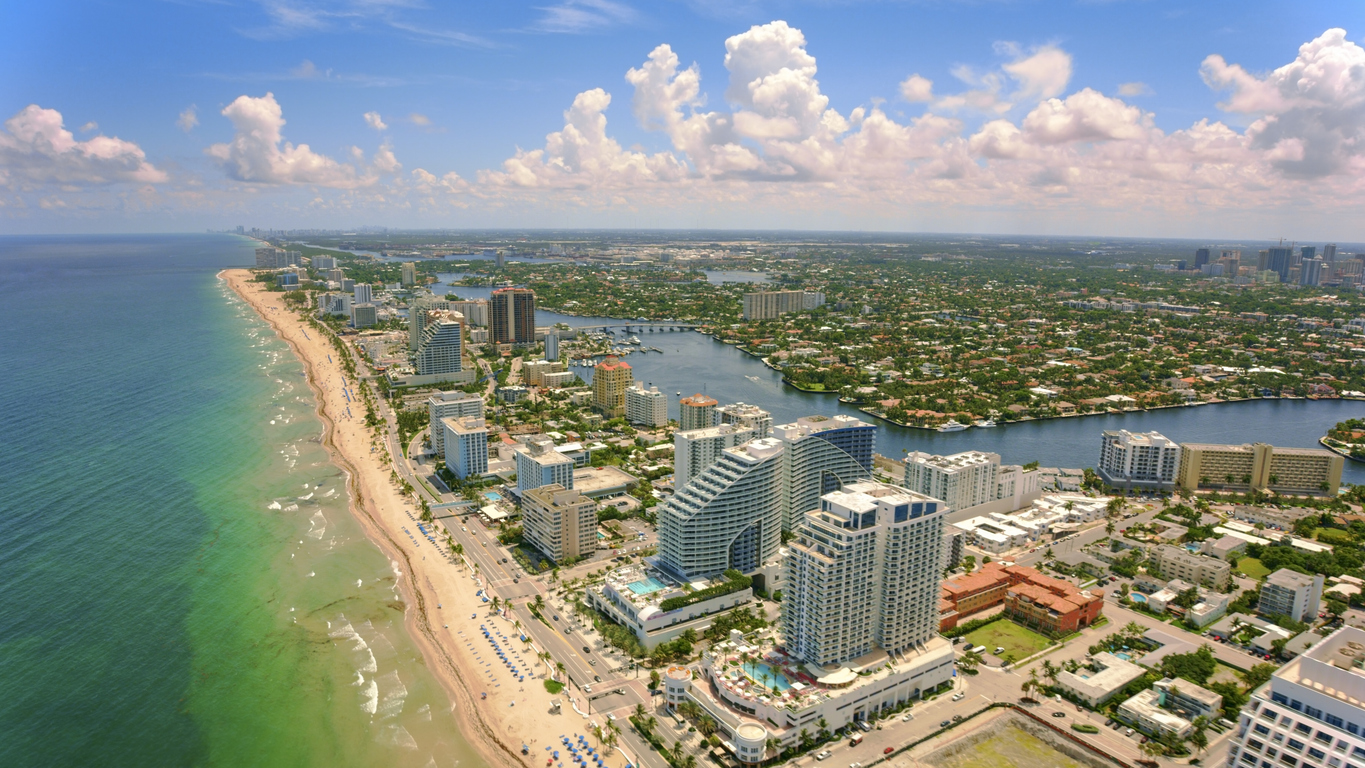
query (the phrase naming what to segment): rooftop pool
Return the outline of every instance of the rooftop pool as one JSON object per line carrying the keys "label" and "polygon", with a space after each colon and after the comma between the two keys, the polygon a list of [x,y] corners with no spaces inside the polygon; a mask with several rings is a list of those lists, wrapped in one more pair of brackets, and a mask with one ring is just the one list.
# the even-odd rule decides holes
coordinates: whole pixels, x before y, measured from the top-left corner
{"label": "rooftop pool", "polygon": [[637,595],[645,595],[665,589],[667,585],[652,577],[647,577],[646,579],[628,584],[628,588]]}
{"label": "rooftop pool", "polygon": [[783,692],[790,689],[791,685],[785,676],[764,662],[749,662],[740,666],[749,678],[758,683],[767,686],[778,692]]}
{"label": "rooftop pool", "polygon": [[496,492],[492,491],[487,491],[483,495],[488,501],[495,502],[500,501],[504,498]]}

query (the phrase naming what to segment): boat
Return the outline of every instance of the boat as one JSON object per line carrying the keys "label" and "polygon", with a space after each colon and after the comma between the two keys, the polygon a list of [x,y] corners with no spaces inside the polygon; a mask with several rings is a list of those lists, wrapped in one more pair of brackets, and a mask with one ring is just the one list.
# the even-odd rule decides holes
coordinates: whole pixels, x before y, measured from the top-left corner
{"label": "boat", "polygon": [[993,428],[998,425],[991,419],[986,419],[984,420],[979,420],[974,422],[973,426],[980,428]]}
{"label": "boat", "polygon": [[969,428],[969,425],[963,424],[954,420],[950,420],[938,427],[937,432],[952,432],[963,431]]}
{"label": "boat", "polygon": [[759,382],[760,378],[756,376],[750,375],[745,375],[745,378],[753,382]]}

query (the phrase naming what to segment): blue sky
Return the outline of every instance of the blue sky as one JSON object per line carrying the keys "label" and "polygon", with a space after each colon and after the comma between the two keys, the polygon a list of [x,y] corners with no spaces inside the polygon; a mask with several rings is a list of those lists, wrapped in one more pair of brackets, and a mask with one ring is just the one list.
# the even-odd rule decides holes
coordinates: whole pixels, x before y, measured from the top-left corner
{"label": "blue sky", "polygon": [[[167,2],[61,2],[10,4],[0,19],[0,119],[12,119],[0,136],[0,232],[200,229],[231,226],[710,226],[1365,239],[1359,208],[1365,189],[1365,6],[1358,2],[636,2],[585,0],[453,4],[404,0]],[[679,95],[680,82],[695,63],[699,88]],[[644,62],[665,43],[665,54],[650,80]],[[581,93],[576,123],[567,135],[565,114]],[[726,68],[727,39],[745,65]],[[633,68],[648,82],[627,82]]]}

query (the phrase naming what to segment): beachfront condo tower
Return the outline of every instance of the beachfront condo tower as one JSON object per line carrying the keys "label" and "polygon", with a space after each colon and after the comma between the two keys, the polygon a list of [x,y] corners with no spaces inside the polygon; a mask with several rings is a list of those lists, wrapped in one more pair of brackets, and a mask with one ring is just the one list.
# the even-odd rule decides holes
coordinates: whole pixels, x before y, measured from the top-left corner
{"label": "beachfront condo tower", "polygon": [[459,313],[440,310],[429,310],[425,321],[421,339],[415,354],[414,366],[418,375],[425,376],[459,373],[463,368],[462,361],[463,319]]}
{"label": "beachfront condo tower", "polygon": [[484,398],[478,394],[455,391],[453,392],[440,392],[428,398],[427,402],[432,446],[437,455],[444,455],[444,430],[439,426],[443,419],[469,416],[484,417]]}
{"label": "beachfront condo tower", "polygon": [[596,502],[575,490],[566,489],[557,484],[548,484],[525,492],[522,497],[523,525],[526,540],[558,565],[567,560],[589,556],[595,552],[597,543]]}
{"label": "beachfront condo tower", "polygon": [[795,422],[774,427],[773,437],[780,440],[787,448],[782,516],[783,530],[789,530],[797,523],[804,512],[818,506],[820,496],[845,484],[871,477],[873,452],[876,430],[874,425],[849,416],[837,415],[830,417],[816,415],[800,418]]}
{"label": "beachfront condo tower", "polygon": [[522,492],[547,485],[556,484],[566,489],[573,489],[574,485],[573,471],[575,467],[574,459],[558,451],[552,441],[547,438],[540,438],[516,449],[515,460],[517,475],[517,486]]}
{"label": "beachfront condo tower", "polygon": [[679,408],[679,429],[684,431],[707,428],[716,425],[715,414],[717,401],[703,394],[698,393],[690,397],[681,398]]}
{"label": "beachfront condo tower", "polygon": [[445,418],[438,425],[444,433],[443,442],[443,455],[447,468],[458,478],[463,480],[482,475],[488,472],[488,431],[484,418],[475,416]]}
{"label": "beachfront condo tower", "polygon": [[730,424],[725,424],[714,427],[685,431],[679,431],[674,434],[674,489],[680,489],[717,460],[723,451],[741,445],[760,436],[753,429]]}
{"label": "beachfront condo tower", "polygon": [[818,508],[805,511],[783,558],[785,584],[781,627],[786,650],[816,666],[847,663],[879,649],[894,656],[925,645],[937,635],[944,518],[949,508],[940,501],[897,486],[866,480],[820,496]]}

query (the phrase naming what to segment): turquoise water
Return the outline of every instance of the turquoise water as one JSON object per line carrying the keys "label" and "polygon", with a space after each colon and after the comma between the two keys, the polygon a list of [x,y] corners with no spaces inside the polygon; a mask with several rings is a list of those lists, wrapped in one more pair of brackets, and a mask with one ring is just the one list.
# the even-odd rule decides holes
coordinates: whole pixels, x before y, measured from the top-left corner
{"label": "turquoise water", "polygon": [[502,499],[501,495],[496,492],[492,491],[488,491],[483,494],[486,499],[493,502],[501,501]]}
{"label": "turquoise water", "polygon": [[472,757],[449,713],[449,702],[406,635],[393,565],[364,536],[347,509],[344,478],[320,446],[321,426],[297,361],[260,320],[215,278],[218,268],[251,263],[252,242],[227,236],[0,238],[0,285],[9,309],[0,360],[7,375],[0,409],[0,723],[0,766],[453,766]]}
{"label": "turquoise water", "polygon": [[765,686],[769,686],[778,692],[783,692],[791,689],[791,684],[784,675],[779,672],[775,672],[771,666],[762,662],[748,662],[740,666],[752,680]]}
{"label": "turquoise water", "polygon": [[647,595],[664,589],[668,586],[653,577],[648,577],[641,581],[633,582],[628,585],[629,589],[637,595]]}
{"label": "turquoise water", "polygon": [[1143,603],[1147,602],[1147,597],[1140,593],[1135,592],[1131,592],[1129,596],[1130,600],[1134,602]]}

